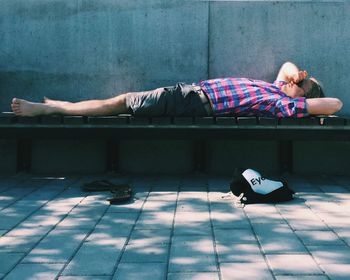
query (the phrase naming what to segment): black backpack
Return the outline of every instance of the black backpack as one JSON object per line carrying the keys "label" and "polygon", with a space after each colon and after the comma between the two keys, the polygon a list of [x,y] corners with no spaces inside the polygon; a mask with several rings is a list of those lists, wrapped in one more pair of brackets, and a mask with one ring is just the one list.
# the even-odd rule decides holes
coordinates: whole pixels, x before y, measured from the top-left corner
{"label": "black backpack", "polygon": [[273,191],[266,194],[261,194],[254,191],[251,186],[246,179],[242,174],[245,171],[242,169],[236,169],[234,173],[233,178],[230,184],[230,189],[233,195],[237,197],[238,202],[242,204],[269,203],[275,203],[289,201],[293,199],[294,191],[289,188],[286,181],[280,180],[283,185],[279,188]]}

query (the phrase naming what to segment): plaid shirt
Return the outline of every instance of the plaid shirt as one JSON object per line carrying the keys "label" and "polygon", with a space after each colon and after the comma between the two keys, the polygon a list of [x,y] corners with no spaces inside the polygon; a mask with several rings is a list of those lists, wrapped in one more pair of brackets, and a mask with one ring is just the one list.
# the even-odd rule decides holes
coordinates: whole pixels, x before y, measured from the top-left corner
{"label": "plaid shirt", "polygon": [[308,116],[308,114],[305,97],[295,98],[291,98],[281,91],[281,86],[287,83],[280,81],[275,81],[274,84],[262,81],[243,78],[224,78],[201,81],[199,84],[208,97],[212,106],[213,111],[213,115],[217,116],[230,114],[244,116],[254,116],[277,117],[281,118],[286,117],[299,117],[297,118]]}

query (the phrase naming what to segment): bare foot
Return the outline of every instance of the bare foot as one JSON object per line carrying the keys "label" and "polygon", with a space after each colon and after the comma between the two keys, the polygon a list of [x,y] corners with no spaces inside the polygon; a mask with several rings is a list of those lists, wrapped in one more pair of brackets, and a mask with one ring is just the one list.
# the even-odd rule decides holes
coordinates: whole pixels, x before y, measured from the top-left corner
{"label": "bare foot", "polygon": [[44,97],[43,102],[43,103],[56,106],[58,105],[59,106],[66,105],[68,104],[72,102],[62,101],[50,99],[46,97]]}
{"label": "bare foot", "polygon": [[44,115],[54,113],[53,109],[54,108],[46,104],[30,102],[22,99],[14,98],[13,98],[12,102],[11,107],[14,113],[19,116],[31,116]]}

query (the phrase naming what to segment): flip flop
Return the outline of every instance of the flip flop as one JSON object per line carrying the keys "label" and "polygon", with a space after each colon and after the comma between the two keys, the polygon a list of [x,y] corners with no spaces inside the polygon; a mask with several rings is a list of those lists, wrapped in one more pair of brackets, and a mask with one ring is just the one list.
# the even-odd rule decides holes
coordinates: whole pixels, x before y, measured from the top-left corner
{"label": "flip flop", "polygon": [[118,189],[130,188],[131,187],[127,184],[114,184],[106,180],[97,180],[89,183],[85,183],[82,187],[82,190],[85,191],[89,192],[100,191],[108,191]]}
{"label": "flip flop", "polygon": [[126,187],[123,189],[117,190],[115,189],[110,192],[113,194],[113,197],[107,199],[107,201],[109,201],[111,205],[120,203],[125,202],[131,199],[132,195],[132,191],[130,187]]}

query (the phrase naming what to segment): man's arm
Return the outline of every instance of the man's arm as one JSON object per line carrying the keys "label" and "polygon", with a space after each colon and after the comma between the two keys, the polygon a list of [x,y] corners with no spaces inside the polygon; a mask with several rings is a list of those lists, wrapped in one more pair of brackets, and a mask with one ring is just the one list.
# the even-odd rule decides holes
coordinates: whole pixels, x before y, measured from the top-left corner
{"label": "man's arm", "polygon": [[337,98],[313,98],[309,99],[306,99],[308,113],[311,115],[329,115],[333,114],[341,109],[343,105],[342,101]]}
{"label": "man's arm", "polygon": [[288,83],[292,82],[294,83],[298,83],[306,78],[308,74],[304,69],[304,71],[300,71],[298,67],[294,64],[290,62],[287,62],[283,64],[277,76],[276,80],[280,81],[284,81]]}

